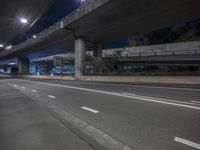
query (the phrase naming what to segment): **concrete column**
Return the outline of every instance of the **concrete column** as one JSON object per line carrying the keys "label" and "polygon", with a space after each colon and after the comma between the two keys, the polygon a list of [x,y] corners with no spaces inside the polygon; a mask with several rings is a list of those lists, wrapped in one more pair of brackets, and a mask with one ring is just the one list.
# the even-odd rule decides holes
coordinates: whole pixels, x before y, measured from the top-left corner
{"label": "concrete column", "polygon": [[21,75],[29,74],[29,59],[25,58],[18,58],[18,74]]}
{"label": "concrete column", "polygon": [[75,41],[75,55],[74,53],[75,61],[75,78],[76,80],[80,80],[82,75],[83,75],[83,71],[85,56],[85,41],[83,39],[79,38],[78,37]]}
{"label": "concrete column", "polygon": [[94,48],[95,46],[94,53],[94,57],[98,58],[97,59],[101,60],[102,56],[102,44],[100,43],[95,43]]}

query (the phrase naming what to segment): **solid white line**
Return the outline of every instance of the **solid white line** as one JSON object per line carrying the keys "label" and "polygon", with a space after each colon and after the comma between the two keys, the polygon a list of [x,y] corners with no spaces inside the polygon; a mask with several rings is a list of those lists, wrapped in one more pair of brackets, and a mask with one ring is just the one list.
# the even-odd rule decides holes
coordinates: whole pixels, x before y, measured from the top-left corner
{"label": "solid white line", "polygon": [[[101,84],[106,85],[119,86],[130,87],[130,86],[134,87],[138,87],[151,88],[164,89],[175,90],[179,90],[194,91],[200,91],[200,89],[194,88],[182,88],[174,87],[160,86],[155,86],[151,85],[147,86],[143,85],[126,84],[125,83],[121,84],[113,83],[103,83],[97,82],[93,83],[87,82],[77,82],[80,84],[98,84],[103,85]],[[64,81],[67,82],[75,82],[73,81]]]}
{"label": "solid white line", "polygon": [[190,102],[200,104],[200,101],[192,101]]}
{"label": "solid white line", "polygon": [[181,143],[194,148],[199,149],[200,149],[200,144],[194,143],[194,142],[183,139],[184,138],[175,137],[174,141]]}
{"label": "solid white line", "polygon": [[84,91],[94,92],[97,93],[110,95],[115,96],[123,97],[128,98],[141,100],[145,101],[149,101],[152,102],[165,104],[170,105],[182,107],[194,109],[200,110],[200,107],[188,105],[186,104],[179,104],[183,102],[180,101],[179,103],[175,103],[178,101],[173,102],[173,101],[170,102],[162,101],[162,99],[157,99],[159,98],[155,99],[147,98],[136,96],[125,95],[123,94],[112,92],[98,90],[90,89],[79,87],[70,86],[55,84],[49,83],[39,82],[24,80],[23,81],[31,82],[32,83],[36,83],[44,85],[54,86],[59,87],[64,87],[66,88],[79,90]]}
{"label": "solid white line", "polygon": [[[194,88],[180,88],[172,87],[158,86],[154,86],[148,85],[150,86],[138,85],[118,85],[121,86],[128,86],[139,87],[150,88],[163,89],[175,90],[179,90],[192,91],[200,91],[200,89]],[[114,85],[113,83],[112,85]]]}
{"label": "solid white line", "polygon": [[150,99],[157,100],[165,101],[169,102],[173,102],[177,103],[182,104],[194,105],[194,103],[181,101],[167,99],[161,98],[150,97],[138,95],[130,93],[123,93],[121,94],[129,95],[137,97]]}
{"label": "solid white line", "polygon": [[36,93],[38,91],[36,90],[31,90],[31,91]]}
{"label": "solid white line", "polygon": [[136,94],[132,93],[121,93],[125,95],[136,96]]}
{"label": "solid white line", "polygon": [[57,97],[50,95],[47,96],[54,99]]}
{"label": "solid white line", "polygon": [[98,112],[100,111],[96,110],[86,107],[82,106],[84,107],[80,107],[83,109],[91,112],[97,114],[95,113],[100,113]]}

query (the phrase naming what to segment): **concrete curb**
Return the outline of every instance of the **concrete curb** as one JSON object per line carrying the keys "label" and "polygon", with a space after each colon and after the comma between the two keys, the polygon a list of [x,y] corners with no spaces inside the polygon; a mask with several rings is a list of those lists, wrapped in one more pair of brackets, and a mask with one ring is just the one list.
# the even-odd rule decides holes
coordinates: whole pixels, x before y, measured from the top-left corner
{"label": "concrete curb", "polygon": [[[93,82],[108,83],[115,83],[126,84],[130,84],[157,85],[175,85],[173,84],[180,85],[200,85],[200,77],[196,76],[82,76],[80,80],[79,81]],[[28,75],[24,76],[20,76],[21,78],[40,79],[47,79],[62,80],[75,81],[75,78],[72,76],[45,76]]]}

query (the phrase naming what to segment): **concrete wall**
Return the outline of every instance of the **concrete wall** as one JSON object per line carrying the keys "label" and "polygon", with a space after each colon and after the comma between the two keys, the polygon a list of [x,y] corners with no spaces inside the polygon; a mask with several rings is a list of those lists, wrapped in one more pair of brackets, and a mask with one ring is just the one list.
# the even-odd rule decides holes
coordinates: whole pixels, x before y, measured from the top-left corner
{"label": "concrete wall", "polygon": [[[103,82],[121,83],[130,84],[136,84],[134,83],[143,84],[187,84],[200,85],[200,77],[184,76],[180,77],[176,76],[163,77],[159,76],[82,76],[81,79],[83,81]],[[39,79],[45,79],[70,80],[75,80],[74,77],[70,76],[40,76],[32,75],[28,75],[26,76],[22,76],[20,77]]]}
{"label": "concrete wall", "polygon": [[83,79],[81,80],[86,81],[90,81],[107,82],[125,83],[131,84],[129,83],[133,83],[154,84],[196,84],[200,85],[200,77],[181,77],[173,76],[169,77],[153,76],[85,76],[81,78]]}
{"label": "concrete wall", "polygon": [[22,76],[18,76],[24,78],[39,79],[49,79],[64,80],[74,80],[74,77],[70,76],[56,76],[42,75],[26,75]]}

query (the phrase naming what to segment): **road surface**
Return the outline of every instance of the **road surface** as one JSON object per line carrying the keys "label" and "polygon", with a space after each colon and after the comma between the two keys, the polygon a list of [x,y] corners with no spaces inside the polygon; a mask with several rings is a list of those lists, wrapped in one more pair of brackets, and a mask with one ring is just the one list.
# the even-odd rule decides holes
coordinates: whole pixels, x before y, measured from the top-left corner
{"label": "road surface", "polygon": [[[50,148],[55,149],[85,150],[92,149],[111,149],[153,150],[191,150],[200,149],[200,89],[151,86],[128,85],[112,84],[77,82],[57,80],[2,79],[0,82],[1,93],[0,94],[0,115],[1,122],[0,137],[4,143],[4,148],[14,145],[19,150],[35,148],[36,149],[46,149]],[[17,130],[15,133],[12,128],[13,124],[19,124],[19,120],[25,122],[24,127],[27,130]],[[14,109],[15,105],[23,105],[28,113],[28,117]],[[26,143],[22,142],[23,136],[23,132],[27,132],[32,135],[30,139],[25,139]],[[27,122],[42,122],[41,124],[37,124],[36,129],[32,129]],[[14,118],[16,122],[10,123],[8,118],[13,111],[15,112]],[[34,109],[28,109],[34,102]],[[36,148],[34,144],[39,144],[39,148]],[[13,140],[17,137],[21,137],[19,140]],[[15,118],[22,116],[21,120]],[[12,131],[12,137],[13,138],[9,138]],[[23,143],[24,147],[19,145]],[[34,136],[41,139],[34,138]]]}

